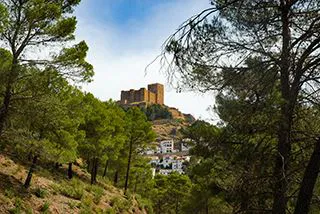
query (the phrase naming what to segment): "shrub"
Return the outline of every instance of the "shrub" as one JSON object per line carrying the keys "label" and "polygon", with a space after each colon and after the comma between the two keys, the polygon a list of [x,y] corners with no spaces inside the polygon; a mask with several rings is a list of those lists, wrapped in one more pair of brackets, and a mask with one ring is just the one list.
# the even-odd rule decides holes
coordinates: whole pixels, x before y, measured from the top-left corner
{"label": "shrub", "polygon": [[39,187],[35,189],[35,195],[39,198],[43,198],[47,195],[47,191],[46,190]]}
{"label": "shrub", "polygon": [[103,197],[104,192],[103,188],[102,188],[98,186],[94,185],[93,187],[92,185],[92,192],[94,197],[93,200],[94,203],[97,204],[100,202],[102,195]]}
{"label": "shrub", "polygon": [[77,207],[80,207],[80,203],[79,203],[75,201],[69,201],[68,204],[71,209],[73,209]]}
{"label": "shrub", "polygon": [[113,209],[117,211],[117,213],[119,213],[129,210],[131,206],[131,202],[129,200],[125,200],[127,199],[120,197],[116,196],[112,198],[111,197],[110,204],[113,208]]}
{"label": "shrub", "polygon": [[50,203],[46,201],[42,206],[40,211],[43,213],[49,213],[49,211]]}
{"label": "shrub", "polygon": [[115,188],[113,185],[113,183],[106,177],[100,179],[101,183],[101,186],[106,190],[110,192],[114,192]]}
{"label": "shrub", "polygon": [[58,188],[59,192],[64,195],[71,198],[76,199],[78,200],[82,198],[84,191],[85,184],[79,180],[75,178],[68,182],[64,181],[58,186],[57,186],[53,188]]}
{"label": "shrub", "polygon": [[80,206],[80,214],[87,214],[92,213],[93,203],[92,196],[87,194],[86,196],[85,194],[83,198],[82,196],[82,198]]}
{"label": "shrub", "polygon": [[167,107],[158,104],[155,104],[151,105],[146,108],[141,108],[141,109],[145,114],[147,117],[149,121],[151,121],[159,119],[172,119],[172,115],[170,111],[169,111]]}
{"label": "shrub", "polygon": [[13,208],[8,211],[12,214],[20,214],[23,208],[23,203],[21,199],[17,197],[16,199],[15,197],[14,208]]}
{"label": "shrub", "polygon": [[138,203],[140,211],[141,210],[146,210],[148,214],[153,214],[153,210],[152,203],[150,200],[143,198],[139,195],[136,195],[136,199]]}
{"label": "shrub", "polygon": [[11,199],[15,196],[15,194],[12,188],[7,188],[9,189],[5,189],[5,196],[6,196]]}
{"label": "shrub", "polygon": [[115,208],[109,208],[105,210],[105,214],[117,214],[117,212],[113,209]]}
{"label": "shrub", "polygon": [[28,205],[25,209],[25,213],[28,214],[33,214],[33,209]]}

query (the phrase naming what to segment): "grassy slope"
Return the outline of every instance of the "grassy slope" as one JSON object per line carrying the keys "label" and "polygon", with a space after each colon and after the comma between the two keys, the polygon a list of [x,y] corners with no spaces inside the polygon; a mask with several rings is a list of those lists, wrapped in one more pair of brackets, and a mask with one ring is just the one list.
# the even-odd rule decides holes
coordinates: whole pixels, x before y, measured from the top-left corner
{"label": "grassy slope", "polygon": [[78,167],[74,167],[75,175],[72,180],[68,180],[65,173],[66,169],[62,167],[59,172],[52,170],[47,170],[39,167],[35,173],[32,182],[31,187],[27,190],[22,186],[27,174],[27,169],[23,163],[15,162],[7,156],[0,155],[0,213],[90,213],[147,213],[142,209],[140,209],[137,202],[132,195],[128,199],[124,197],[122,191],[113,186],[106,181],[100,179],[97,185],[90,186],[89,181],[89,175],[83,170]]}

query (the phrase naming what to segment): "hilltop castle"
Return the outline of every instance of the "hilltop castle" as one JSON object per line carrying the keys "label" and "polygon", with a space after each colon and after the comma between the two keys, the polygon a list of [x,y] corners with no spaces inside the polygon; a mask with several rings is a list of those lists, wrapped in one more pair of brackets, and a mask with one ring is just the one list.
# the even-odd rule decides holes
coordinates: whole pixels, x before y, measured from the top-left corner
{"label": "hilltop castle", "polygon": [[148,89],[144,88],[141,88],[138,90],[131,89],[127,91],[121,91],[121,97],[120,104],[125,105],[141,105],[141,104],[145,105],[154,104],[158,104],[163,105],[164,103],[164,87],[162,84],[156,83],[154,84],[150,84],[148,85]]}

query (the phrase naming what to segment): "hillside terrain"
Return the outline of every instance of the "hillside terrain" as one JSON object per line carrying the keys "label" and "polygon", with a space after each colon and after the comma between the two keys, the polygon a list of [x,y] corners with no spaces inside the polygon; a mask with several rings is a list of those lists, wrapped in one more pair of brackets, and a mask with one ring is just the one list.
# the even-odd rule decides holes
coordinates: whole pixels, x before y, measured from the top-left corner
{"label": "hillside terrain", "polygon": [[171,139],[178,140],[182,138],[182,136],[180,130],[183,128],[190,126],[195,120],[193,116],[189,114],[185,114],[181,112],[177,109],[172,107],[168,107],[168,109],[172,116],[172,118],[168,119],[161,119],[153,120],[152,122],[152,126],[153,130],[157,133],[157,139],[160,140],[166,140]]}
{"label": "hillside terrain", "polygon": [[68,181],[66,174],[66,166],[63,166],[58,170],[45,169],[44,167],[39,167],[35,173],[30,187],[27,191],[22,185],[27,175],[27,169],[25,165],[19,162],[19,160],[14,160],[5,155],[0,155],[0,213],[90,213],[134,213],[143,214],[147,212],[141,207],[139,209],[139,205],[133,194],[125,197],[122,191],[113,186],[106,180],[99,178],[97,185],[90,185],[89,173],[77,166],[74,167],[74,175],[72,179]]}

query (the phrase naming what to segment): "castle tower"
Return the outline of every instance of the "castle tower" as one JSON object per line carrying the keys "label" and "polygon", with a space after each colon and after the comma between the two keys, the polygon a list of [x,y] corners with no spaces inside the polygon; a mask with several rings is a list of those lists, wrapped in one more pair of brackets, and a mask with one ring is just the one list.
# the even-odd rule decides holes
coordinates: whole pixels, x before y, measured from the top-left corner
{"label": "castle tower", "polygon": [[158,104],[163,105],[164,103],[164,86],[162,84],[156,83],[154,84],[149,84],[148,87],[148,91],[149,91],[155,94],[156,95],[155,99],[155,103]]}
{"label": "castle tower", "polygon": [[140,89],[135,91],[135,95],[134,102],[147,102],[148,100],[148,93],[146,89],[144,88],[140,88]]}
{"label": "castle tower", "polygon": [[133,104],[136,105],[140,103],[145,103],[146,105],[153,104],[158,104],[163,105],[164,103],[164,87],[162,84],[156,83],[154,84],[149,84],[148,86],[148,90],[145,88],[141,88],[138,90],[131,89],[126,91],[121,91],[121,98],[119,102],[124,105],[129,105]]}

